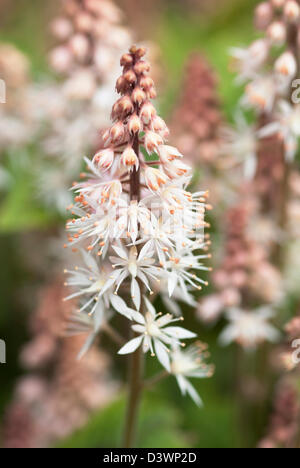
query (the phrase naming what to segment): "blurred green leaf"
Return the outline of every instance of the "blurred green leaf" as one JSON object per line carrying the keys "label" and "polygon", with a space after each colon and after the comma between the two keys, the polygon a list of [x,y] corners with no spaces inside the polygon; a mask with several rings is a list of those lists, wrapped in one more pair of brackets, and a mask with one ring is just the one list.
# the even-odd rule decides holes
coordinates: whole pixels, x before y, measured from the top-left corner
{"label": "blurred green leaf", "polygon": [[[186,438],[179,428],[180,418],[179,412],[165,401],[152,394],[145,394],[142,402],[140,418],[138,447],[147,448],[172,448],[189,447]],[[125,395],[93,416],[85,427],[76,432],[68,439],[59,444],[59,448],[77,448],[120,447],[125,410]]]}

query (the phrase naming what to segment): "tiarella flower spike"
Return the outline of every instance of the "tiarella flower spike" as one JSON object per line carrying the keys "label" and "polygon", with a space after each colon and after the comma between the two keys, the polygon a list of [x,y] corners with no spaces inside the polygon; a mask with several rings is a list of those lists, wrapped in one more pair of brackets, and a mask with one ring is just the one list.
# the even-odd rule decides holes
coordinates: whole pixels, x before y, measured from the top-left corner
{"label": "tiarella flower spike", "polygon": [[167,371],[171,372],[170,350],[175,346],[185,346],[182,340],[196,337],[194,333],[177,326],[171,326],[171,322],[181,320],[167,313],[160,315],[150,301],[161,293],[165,304],[178,315],[175,303],[178,299],[189,304],[194,305],[192,293],[208,283],[198,275],[203,270],[210,270],[201,263],[208,255],[209,238],[204,233],[207,192],[191,193],[187,191],[191,170],[182,160],[183,156],[177,149],[166,142],[169,132],[165,122],[158,115],[151,101],[156,95],[153,81],[149,75],[150,66],[144,58],[146,49],[134,46],[120,59],[123,72],[117,81],[116,88],[121,96],[113,106],[111,116],[114,123],[104,134],[105,149],[100,150],[91,161],[86,159],[89,173],[83,175],[85,180],[74,184],[75,202],[70,208],[73,217],[67,223],[69,242],[73,249],[82,246],[85,265],[72,272],[68,284],[76,289],[71,297],[81,297],[80,312],[88,316],[93,324],[92,339],[118,311],[130,321],[133,337],[120,349],[119,354],[138,353],[140,348],[145,352],[149,350],[155,355]]}
{"label": "tiarella flower spike", "polygon": [[[264,32],[264,37],[257,39],[247,48],[235,48],[231,50],[236,71],[238,72],[237,82],[246,82],[244,95],[241,100],[242,107],[252,109],[256,112],[258,124],[255,129],[252,142],[248,138],[249,150],[246,154],[250,159],[245,164],[253,170],[248,171],[253,177],[257,164],[258,152],[265,139],[277,134],[278,138],[283,140],[286,160],[289,164],[294,160],[298,144],[299,133],[294,124],[299,111],[297,74],[299,70],[299,44],[300,10],[299,0],[271,0],[261,3],[256,9],[255,16],[257,28]],[[234,142],[229,133],[228,144],[224,148],[227,153],[239,152],[241,157],[245,156],[240,140],[240,135],[236,135]],[[249,149],[253,142],[253,150]],[[249,127],[249,137],[251,132]]]}

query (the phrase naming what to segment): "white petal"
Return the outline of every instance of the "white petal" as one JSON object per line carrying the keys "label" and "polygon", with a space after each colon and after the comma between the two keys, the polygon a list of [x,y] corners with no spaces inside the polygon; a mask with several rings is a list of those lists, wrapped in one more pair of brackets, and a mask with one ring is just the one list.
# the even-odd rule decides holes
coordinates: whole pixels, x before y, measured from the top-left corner
{"label": "white petal", "polygon": [[132,309],[130,309],[131,311],[131,315],[133,320],[134,320],[138,323],[142,325],[145,325],[145,319],[143,315],[141,313],[136,311]]}
{"label": "white petal", "polygon": [[119,257],[125,260],[128,260],[127,252],[123,249],[117,246],[112,245],[112,247],[115,251]]}
{"label": "white petal", "polygon": [[136,324],[131,326],[132,330],[136,332],[136,333],[143,334],[145,333],[145,327],[144,325]]}
{"label": "white petal", "polygon": [[96,307],[93,314],[94,320],[94,326],[95,332],[98,332],[102,325],[104,319],[104,315],[105,309],[103,301],[100,299],[97,303]]}
{"label": "white petal", "polygon": [[197,335],[194,333],[181,327],[171,326],[173,327],[167,327],[163,329],[164,332],[169,335],[175,338],[182,339],[187,339],[196,337]]}
{"label": "white petal", "polygon": [[162,299],[166,307],[173,315],[178,316],[181,314],[181,309],[179,305],[175,301],[171,299],[165,294],[162,297]]}
{"label": "white petal", "polygon": [[229,344],[237,338],[237,335],[235,327],[230,325],[226,327],[219,337],[219,341],[221,345],[225,346]]}
{"label": "white petal", "polygon": [[155,352],[159,361],[165,369],[169,372],[170,372],[170,361],[169,354],[166,349],[165,346],[162,345],[159,340],[155,339],[154,342],[154,344]]}
{"label": "white petal", "polygon": [[190,382],[186,380],[186,390],[187,392],[196,404],[198,406],[203,406],[203,403],[199,395],[196,390]]}
{"label": "white petal", "polygon": [[92,345],[94,340],[96,336],[96,334],[95,333],[91,333],[88,337],[81,349],[77,357],[78,360],[82,359],[82,358],[87,352]]}
{"label": "white petal", "polygon": [[99,274],[99,271],[97,263],[94,258],[91,254],[82,249],[81,252],[81,256],[82,254],[85,263],[88,267],[91,270],[97,274]]}
{"label": "white petal", "polygon": [[135,351],[140,345],[143,339],[143,336],[139,336],[131,340],[122,347],[118,352],[118,354],[122,355],[131,353]]}
{"label": "white petal", "polygon": [[132,278],[131,285],[131,294],[132,298],[137,310],[139,310],[140,309],[141,299],[140,289],[138,283],[135,278]]}
{"label": "white petal", "polygon": [[142,248],[139,254],[138,260],[140,261],[140,260],[144,259],[144,258],[148,253],[151,258],[151,253],[153,254],[153,252],[151,252],[149,254],[149,248],[150,244],[148,243],[146,243]]}
{"label": "white petal", "polygon": [[153,318],[156,316],[156,311],[154,307],[150,301],[149,301],[147,297],[144,296],[144,300],[146,305],[147,311],[151,314]]}
{"label": "white petal", "polygon": [[127,306],[124,300],[120,298],[120,297],[113,294],[111,294],[110,297],[110,301],[114,309],[119,313],[123,315],[129,319],[131,319],[131,315],[130,310]]}
{"label": "white petal", "polygon": [[173,295],[175,287],[176,287],[177,283],[177,274],[172,272],[169,276],[168,283],[168,288],[169,296],[171,297]]}

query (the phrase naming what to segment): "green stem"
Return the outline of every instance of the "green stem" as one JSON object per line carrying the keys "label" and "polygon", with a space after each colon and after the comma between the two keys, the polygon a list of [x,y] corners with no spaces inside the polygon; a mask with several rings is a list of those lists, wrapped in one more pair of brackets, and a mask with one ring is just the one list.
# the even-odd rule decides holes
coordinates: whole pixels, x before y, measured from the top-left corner
{"label": "green stem", "polygon": [[130,356],[129,375],[129,395],[125,423],[124,433],[123,448],[132,448],[135,442],[138,417],[138,413],[140,404],[142,389],[143,360],[142,347],[140,347]]}

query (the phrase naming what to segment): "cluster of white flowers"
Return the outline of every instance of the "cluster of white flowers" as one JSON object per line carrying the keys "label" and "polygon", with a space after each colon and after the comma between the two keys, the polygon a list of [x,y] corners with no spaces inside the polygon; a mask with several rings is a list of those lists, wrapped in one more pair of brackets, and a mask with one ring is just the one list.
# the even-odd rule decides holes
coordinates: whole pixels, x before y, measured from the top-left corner
{"label": "cluster of white flowers", "polygon": [[[156,96],[153,81],[149,75],[149,65],[143,58],[146,49],[134,47],[120,58],[124,73],[117,79],[117,89],[121,96],[114,105],[112,111],[113,126],[104,134],[106,148],[97,152],[91,161],[85,159],[89,172],[82,175],[85,181],[74,183],[75,203],[68,208],[74,217],[67,222],[68,240],[74,251],[81,248],[85,265],[70,272],[67,284],[76,289],[70,297],[80,297],[83,330],[90,323],[92,331],[85,349],[102,327],[116,313],[120,313],[132,323],[133,338],[120,349],[119,354],[133,353],[141,346],[145,353],[149,351],[156,356],[167,371],[176,375],[182,391],[195,395],[183,376],[206,376],[211,374],[211,369],[198,360],[192,363],[191,353],[187,359],[177,348],[185,345],[181,340],[195,338],[195,334],[171,323],[180,321],[183,317],[157,313],[151,301],[161,290],[171,303],[179,298],[189,304],[193,303],[192,291],[201,289],[206,283],[199,275],[200,271],[210,269],[201,262],[207,257],[209,241],[204,232],[205,222],[204,218],[207,194],[203,192],[192,194],[186,189],[190,179],[191,170],[182,160],[182,156],[176,148],[165,144],[169,132],[165,123],[158,115],[150,100]],[[175,305],[172,310],[179,311]],[[77,325],[81,319],[77,316]]]}
{"label": "cluster of white flowers", "polygon": [[269,323],[269,319],[274,318],[274,312],[272,307],[265,306],[251,311],[234,308],[230,309],[227,314],[230,322],[220,336],[220,341],[224,346],[232,342],[236,342],[246,349],[251,350],[255,349],[260,344],[265,341],[275,342],[279,340],[280,335],[277,329]]}
{"label": "cluster of white flowers", "polygon": [[[221,341],[225,344],[235,341],[245,348],[253,348],[264,340],[274,341],[279,335],[269,322],[276,308],[284,299],[286,292],[282,286],[284,282],[279,258],[289,235],[291,205],[290,200],[291,168],[298,150],[300,126],[299,80],[296,80],[299,67],[300,0],[265,0],[257,6],[255,12],[255,23],[260,35],[248,48],[231,48],[233,70],[237,72],[237,83],[244,86],[244,93],[239,103],[234,128],[225,128],[223,132],[224,143],[222,152],[227,155],[230,166],[243,164],[244,170],[243,186],[239,185],[239,193],[244,193],[244,197],[253,204],[251,224],[260,235],[259,239],[255,233],[243,227],[248,241],[254,249],[253,256],[244,272],[245,260],[250,249],[240,244],[239,230],[229,237],[230,250],[224,263],[224,270],[215,275],[217,288],[221,289],[221,294],[216,294],[204,301],[200,315],[215,320],[223,309],[229,308],[228,316],[230,323],[222,335]],[[259,310],[251,309],[261,300],[268,305]],[[223,275],[231,269],[232,289],[228,288],[228,275]],[[264,225],[270,232],[262,236],[260,228]],[[250,116],[254,122],[249,124]]]}
{"label": "cluster of white flowers", "polygon": [[[242,139],[240,133],[236,135],[229,134],[228,145],[224,148],[227,153],[231,144],[234,153],[245,160],[247,176],[252,177],[256,170],[257,150],[260,138],[265,138],[272,135],[280,135],[284,143],[286,161],[290,162],[294,159],[298,146],[298,141],[300,134],[300,108],[298,94],[298,90],[293,88],[299,88],[298,80],[294,81],[297,77],[298,65],[298,42],[300,19],[300,6],[297,0],[269,0],[258,5],[255,16],[257,28],[265,33],[263,37],[256,40],[246,49],[238,48],[231,49],[234,69],[238,72],[237,82],[245,84],[245,91],[240,104],[246,109],[254,109],[261,119],[258,131],[252,128],[242,126]],[[292,94],[296,98],[291,101]]]}

